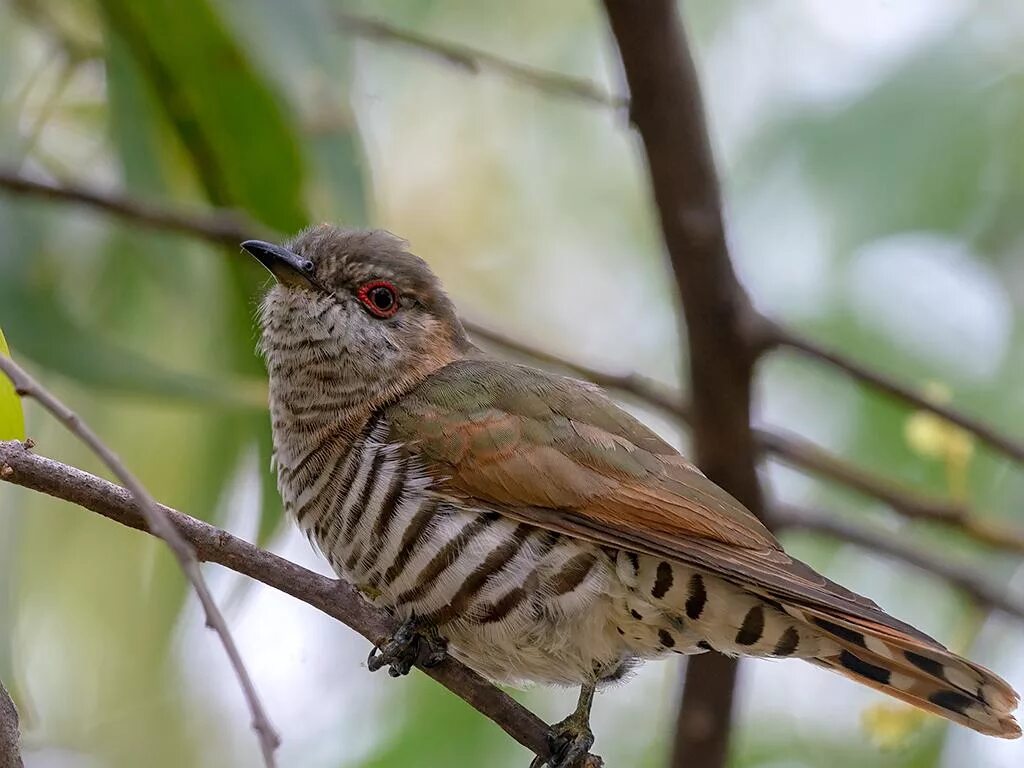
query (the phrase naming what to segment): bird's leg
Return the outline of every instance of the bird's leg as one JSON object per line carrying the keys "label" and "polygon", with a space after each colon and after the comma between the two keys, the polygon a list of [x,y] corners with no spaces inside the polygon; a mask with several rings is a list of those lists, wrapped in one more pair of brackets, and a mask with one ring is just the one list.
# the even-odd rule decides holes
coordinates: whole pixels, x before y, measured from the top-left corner
{"label": "bird's leg", "polygon": [[576,709],[568,717],[551,727],[549,738],[551,749],[551,757],[546,759],[539,756],[534,759],[529,768],[574,768],[583,765],[582,761],[588,753],[595,739],[589,725],[590,714],[596,687],[596,682],[582,684]]}
{"label": "bird's leg", "polygon": [[385,666],[389,666],[389,673],[393,678],[407,674],[415,664],[428,667],[439,665],[447,656],[447,642],[435,628],[421,623],[413,616],[404,622],[386,641],[372,649],[367,660],[367,665],[370,671],[376,671]]}

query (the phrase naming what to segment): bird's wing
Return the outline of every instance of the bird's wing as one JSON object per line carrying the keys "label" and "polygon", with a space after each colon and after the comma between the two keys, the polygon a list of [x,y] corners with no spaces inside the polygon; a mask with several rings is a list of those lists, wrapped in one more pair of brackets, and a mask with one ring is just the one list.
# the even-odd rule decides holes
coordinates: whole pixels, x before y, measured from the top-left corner
{"label": "bird's wing", "polygon": [[836,642],[841,651],[816,662],[919,706],[986,733],[1015,739],[1021,732],[1010,714],[1018,704],[1017,693],[997,675],[952,653],[927,635],[885,613],[873,602],[834,583],[785,553],[770,532],[736,500],[711,482],[677,452],[590,385],[527,368],[483,360],[466,360],[447,366],[387,410],[393,437],[419,456],[448,493],[525,522],[611,547],[677,561],[712,572],[778,605],[779,609],[812,625]]}
{"label": "bird's wing", "polygon": [[445,490],[529,523],[607,545],[696,565],[777,598],[813,607],[824,607],[931,640],[910,627],[889,617],[871,601],[839,586],[784,553],[774,536],[734,498],[710,481],[674,449],[589,384],[520,366],[488,360],[465,360],[447,366],[389,408],[386,415],[395,440],[411,447],[443,481]]}

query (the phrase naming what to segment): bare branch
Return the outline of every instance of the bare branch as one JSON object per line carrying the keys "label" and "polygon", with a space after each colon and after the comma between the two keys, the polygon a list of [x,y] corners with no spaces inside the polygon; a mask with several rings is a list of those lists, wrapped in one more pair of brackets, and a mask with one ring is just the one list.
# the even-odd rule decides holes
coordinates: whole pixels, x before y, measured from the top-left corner
{"label": "bare branch", "polygon": [[921,548],[908,544],[903,537],[872,530],[866,527],[849,525],[841,520],[791,505],[781,505],[773,509],[773,519],[780,528],[815,532],[850,543],[869,551],[887,556],[938,577],[959,589],[981,606],[997,609],[1024,621],[1024,603],[1011,597],[1002,586],[987,581],[969,567],[952,562],[947,557],[935,555]]}
{"label": "bare branch", "polygon": [[18,194],[50,201],[80,204],[119,217],[127,222],[153,229],[175,232],[204,239],[234,248],[245,239],[264,236],[262,228],[238,212],[227,210],[188,211],[142,201],[119,194],[104,192],[91,187],[63,182],[58,184],[30,178],[16,170],[0,167],[0,188]]}
{"label": "bare branch", "polygon": [[603,107],[624,108],[629,104],[623,97],[611,95],[592,82],[514,62],[476,48],[442,40],[399,28],[381,20],[362,16],[345,11],[337,11],[335,16],[339,23],[339,30],[365,39],[408,47],[439,59],[471,74],[489,71],[549,94],[578,100]]}
{"label": "bare branch", "polygon": [[[719,185],[706,126],[698,79],[675,0],[603,0],[620,54],[630,92],[630,116],[642,139],[665,244],[674,271],[686,321],[690,365],[693,443],[696,463],[712,479],[760,517],[765,511],[756,472],[757,452],[749,421],[753,366],[761,348],[755,344],[750,303],[734,274],[726,243]],[[726,762],[737,662],[714,653],[689,659],[671,765],[693,768],[721,768]]]}
{"label": "bare branch", "polygon": [[20,743],[19,716],[16,708],[9,694],[2,681],[0,681],[0,768],[24,768],[24,764],[21,756]]}
{"label": "bare branch", "polygon": [[995,450],[1004,454],[1020,463],[1024,463],[1024,442],[1002,434],[992,427],[950,406],[934,402],[918,392],[838,352],[768,320],[763,320],[764,326],[763,331],[768,343],[789,348],[815,359],[825,362],[842,371],[851,377],[915,408],[931,412],[971,433]]}
{"label": "bare branch", "polygon": [[0,354],[0,370],[10,379],[19,395],[32,398],[38,402],[96,454],[115,476],[129,488],[147,522],[148,529],[167,544],[177,560],[182,571],[195,590],[204,611],[207,626],[215,632],[223,645],[241,688],[252,717],[252,726],[258,737],[265,764],[270,768],[276,765],[274,753],[281,741],[269,720],[231,634],[226,621],[218,609],[203,577],[195,551],[172,524],[162,509],[138,480],[121,461],[78,416],[29,375],[8,356]]}
{"label": "bare branch", "polygon": [[[350,627],[374,644],[382,644],[397,628],[397,621],[365,601],[355,588],[343,581],[331,579],[313,572],[206,523],[159,504],[159,509],[202,560],[217,563],[297,598]],[[19,441],[0,442],[0,479],[71,502],[127,526],[152,533],[145,517],[129,491],[83,471],[31,453]],[[494,722],[519,743],[542,757],[550,757],[547,725],[509,696],[454,659],[449,658],[441,664],[422,671],[457,695]],[[594,768],[598,765],[597,758],[591,756],[589,765]]]}
{"label": "bare branch", "polygon": [[975,540],[992,547],[1018,553],[1024,553],[1024,530],[981,518],[966,505],[939,497],[923,494],[846,461],[801,437],[775,430],[758,429],[756,433],[760,446],[783,461],[881,501],[905,517],[941,523],[955,529]]}

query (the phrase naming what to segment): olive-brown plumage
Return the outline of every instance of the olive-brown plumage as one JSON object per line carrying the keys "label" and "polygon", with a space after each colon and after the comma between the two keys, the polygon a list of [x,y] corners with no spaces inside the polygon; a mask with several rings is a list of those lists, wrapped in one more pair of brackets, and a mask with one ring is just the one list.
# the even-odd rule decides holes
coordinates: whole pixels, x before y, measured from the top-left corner
{"label": "olive-brown plumage", "polygon": [[250,242],[245,246],[279,277],[262,305],[262,343],[270,375],[270,396],[279,484],[286,508],[343,577],[352,581],[378,604],[445,637],[453,654],[492,679],[582,685],[581,719],[595,683],[619,677],[638,661],[670,653],[720,653],[802,658],[981,732],[1015,738],[1017,695],[1004,681],[791,558],[763,525],[675,450],[589,384],[487,357],[469,342],[450,301],[426,263],[408,253],[404,242],[384,232],[351,232],[324,225],[302,233],[285,248]]}

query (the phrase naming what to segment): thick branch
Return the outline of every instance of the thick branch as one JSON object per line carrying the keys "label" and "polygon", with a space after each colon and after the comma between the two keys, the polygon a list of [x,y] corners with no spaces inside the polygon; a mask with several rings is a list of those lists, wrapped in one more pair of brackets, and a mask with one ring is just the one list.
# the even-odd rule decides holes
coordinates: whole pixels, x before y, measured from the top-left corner
{"label": "thick branch", "polygon": [[[396,630],[397,622],[365,601],[355,588],[344,582],[317,574],[208,524],[161,505],[161,510],[203,561],[215,562],[301,600],[353,629],[374,644],[381,644]],[[20,442],[0,442],[0,479],[68,501],[135,529],[150,532],[144,517],[127,490],[83,471],[31,453]],[[524,747],[544,757],[550,756],[546,724],[506,694],[454,659],[449,658],[437,667],[422,670],[493,721]],[[596,757],[590,765],[597,766]]]}
{"label": "thick branch", "polygon": [[171,523],[161,508],[137,478],[79,417],[22,369],[8,356],[0,354],[0,370],[10,379],[18,395],[36,400],[74,435],[93,451],[96,455],[130,490],[140,509],[149,529],[168,546],[197,595],[205,613],[206,625],[215,632],[224,648],[241,689],[252,718],[252,726],[258,737],[265,764],[270,768],[276,764],[274,753],[281,741],[270,722],[224,618],[217,606],[202,575],[195,552]]}
{"label": "thick branch", "polygon": [[21,756],[20,743],[19,716],[16,708],[9,694],[2,681],[0,681],[0,768],[24,768],[24,764]]}
{"label": "thick branch", "polygon": [[442,40],[399,28],[384,21],[339,10],[335,15],[339,23],[339,30],[366,39],[404,46],[440,59],[471,74],[489,71],[548,94],[575,99],[602,107],[623,108],[628,104],[624,98],[609,94],[595,84],[588,81],[514,62],[476,48]]}
{"label": "thick branch", "polygon": [[918,392],[836,351],[770,321],[764,321],[763,331],[767,343],[790,348],[814,359],[826,362],[833,367],[895,399],[899,400],[915,408],[931,412],[971,433],[997,451],[1010,457],[1020,463],[1024,463],[1024,443],[1003,434],[981,421],[950,406],[934,402]]}
{"label": "thick branch", "polygon": [[871,552],[883,555],[910,565],[946,581],[963,592],[981,606],[997,609],[1024,621],[1024,603],[1011,597],[1003,586],[991,583],[969,567],[952,562],[947,558],[908,544],[903,537],[858,526],[850,525],[838,519],[809,511],[792,505],[784,505],[773,508],[773,519],[779,528],[810,531],[853,544]]}
{"label": "thick branch", "polygon": [[[758,352],[751,334],[752,309],[732,269],[726,243],[719,186],[706,126],[698,80],[675,0],[605,0],[604,4],[619,49],[630,94],[630,112],[645,149],[652,187],[664,238],[681,298],[688,337],[695,460],[707,475],[760,517],[765,512],[756,473],[757,452],[750,426],[750,402],[753,365]],[[726,762],[736,668],[735,661],[711,654],[689,660],[672,764],[689,768],[720,768]]]}

